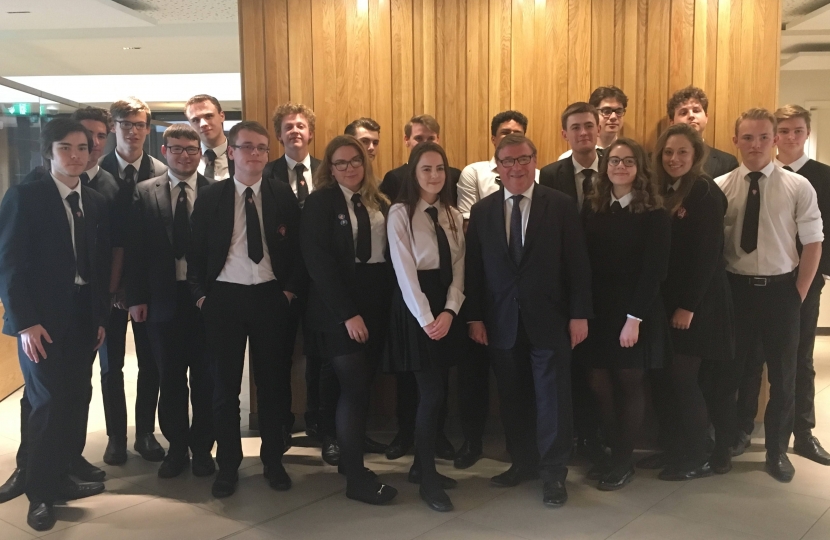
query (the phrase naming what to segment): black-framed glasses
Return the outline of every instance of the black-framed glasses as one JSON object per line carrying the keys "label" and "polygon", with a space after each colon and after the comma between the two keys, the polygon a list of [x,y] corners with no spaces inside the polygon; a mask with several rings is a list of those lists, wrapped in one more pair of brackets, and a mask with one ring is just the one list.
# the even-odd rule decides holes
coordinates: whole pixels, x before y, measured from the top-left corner
{"label": "black-framed glasses", "polygon": [[357,156],[349,160],[339,160],[332,163],[336,170],[341,171],[346,171],[349,165],[355,169],[359,167],[363,166],[363,160],[361,156]]}
{"label": "black-framed glasses", "polygon": [[144,122],[134,122],[128,121],[116,120],[116,123],[118,123],[122,130],[127,131],[131,130],[134,126],[138,130],[143,130],[148,127],[148,123]]}
{"label": "black-framed glasses", "polygon": [[526,165],[530,163],[535,156],[536,155],[523,155],[516,158],[511,157],[498,160],[499,163],[504,167],[509,168],[513,166],[517,163],[521,165]]}
{"label": "black-framed glasses", "polygon": [[269,152],[269,147],[264,145],[259,145],[255,146],[250,144],[244,144],[242,145],[231,145],[232,148],[239,150],[245,153],[251,154],[255,151],[261,154],[265,154]]}
{"label": "black-framed glasses", "polygon": [[196,147],[192,146],[185,147],[176,145],[172,146],[164,145],[168,150],[172,154],[177,155],[182,154],[183,151],[189,155],[194,156],[201,152],[201,148],[197,146]]}
{"label": "black-framed glasses", "polygon": [[613,114],[615,114],[619,117],[623,117],[626,113],[626,109],[622,107],[616,108],[607,107],[603,107],[597,111],[604,117],[609,117]]}
{"label": "black-framed glasses", "polygon": [[610,157],[608,160],[608,165],[611,167],[618,167],[621,163],[627,168],[631,168],[636,166],[636,161],[634,157],[618,158],[620,157]]}

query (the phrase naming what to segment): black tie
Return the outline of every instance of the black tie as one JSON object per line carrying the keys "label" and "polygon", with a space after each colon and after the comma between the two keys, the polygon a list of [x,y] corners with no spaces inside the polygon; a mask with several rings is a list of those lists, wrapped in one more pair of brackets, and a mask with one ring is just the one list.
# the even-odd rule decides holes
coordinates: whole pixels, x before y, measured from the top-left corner
{"label": "black tie", "polygon": [[254,262],[259,264],[263,257],[262,237],[257,209],[254,200],[254,196],[252,188],[248,187],[244,193],[245,201],[248,256]]}
{"label": "black tie", "polygon": [[303,175],[305,167],[302,163],[297,163],[294,168],[294,171],[296,175],[297,187],[297,194],[298,200],[301,207],[303,205],[306,198],[309,194],[308,186]]}
{"label": "black tie", "polygon": [[204,152],[204,154],[206,165],[204,175],[207,179],[214,180],[215,178],[215,166],[216,154],[213,149],[209,149]]}
{"label": "black tie", "polygon": [[82,172],[80,176],[81,184],[87,186],[91,180],[86,172]]}
{"label": "black tie", "polygon": [[764,174],[760,172],[749,172],[750,183],[747,198],[741,238],[741,247],[746,253],[750,253],[756,250],[757,246],[760,209],[761,198],[759,184],[759,180]]}
{"label": "black tie", "polygon": [[367,209],[361,201],[361,194],[355,193],[351,198],[354,207],[354,211],[357,221],[357,235],[356,256],[360,262],[364,263],[368,262],[371,257],[371,224],[369,214]]}
{"label": "black tie", "polygon": [[672,195],[676,191],[673,185],[671,186],[669,186],[667,190],[667,195]]}
{"label": "black tie", "polygon": [[616,213],[621,212],[623,208],[622,207],[621,203],[618,201],[614,201],[610,206],[610,210],[612,213]]}
{"label": "black tie", "polygon": [[794,170],[788,165],[786,165],[782,168],[790,172],[794,172]]}
{"label": "black tie", "polygon": [[85,218],[79,204],[80,197],[78,193],[73,191],[66,198],[70,205],[73,218],[74,228],[74,242],[76,257],[76,264],[77,272],[82,280],[89,283],[89,263],[85,227]]}
{"label": "black tie", "polygon": [[178,185],[180,189],[177,200],[175,211],[173,227],[174,251],[176,259],[180,259],[185,256],[190,242],[190,232],[188,208],[188,199],[186,190],[187,184],[181,181]]}
{"label": "black tie", "polygon": [[447,236],[445,231],[438,221],[438,209],[433,206],[429,206],[424,210],[429,214],[432,219],[437,237],[439,252],[439,263],[441,284],[445,287],[449,287],[453,280],[452,263],[452,259],[450,247]]}
{"label": "black tie", "polygon": [[510,224],[509,249],[511,257],[516,266],[519,266],[523,255],[522,228],[522,214],[520,206],[523,195],[512,195],[513,203]]}
{"label": "black tie", "polygon": [[584,176],[582,183],[583,203],[583,207],[590,206],[589,198],[592,193],[593,189],[593,184],[592,179],[594,171],[591,169],[585,168],[582,172]]}
{"label": "black tie", "polygon": [[136,170],[134,166],[130,164],[125,167],[124,172],[125,176],[125,180],[129,185],[134,185],[136,181],[135,173],[136,175]]}

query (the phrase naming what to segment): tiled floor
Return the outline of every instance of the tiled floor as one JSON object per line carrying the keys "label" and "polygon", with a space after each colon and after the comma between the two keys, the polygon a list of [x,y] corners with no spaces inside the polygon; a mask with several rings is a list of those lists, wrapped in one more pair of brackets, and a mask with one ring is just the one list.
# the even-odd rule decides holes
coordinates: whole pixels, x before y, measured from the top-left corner
{"label": "tiled floor", "polygon": [[[830,469],[795,456],[791,458],[798,472],[791,484],[780,484],[763,472],[763,441],[757,438],[749,451],[737,459],[732,474],[684,483],[657,481],[655,471],[638,471],[632,484],[620,492],[602,493],[584,479],[585,465],[572,466],[568,480],[569,503],[561,509],[546,509],[541,502],[540,486],[532,482],[513,489],[489,488],[489,477],[505,469],[502,440],[497,435],[487,441],[486,457],[470,470],[456,472],[447,462],[438,467],[461,482],[450,494],[457,510],[443,515],[429,510],[418,498],[417,487],[405,482],[412,456],[393,462],[379,456],[367,456],[367,464],[401,492],[389,507],[373,507],[345,498],[345,480],[319,458],[319,449],[295,446],[284,459],[295,486],[287,493],[271,491],[261,474],[258,438],[244,438],[245,455],[238,492],[230,499],[216,500],[210,496],[211,478],[195,478],[187,473],[173,480],[158,480],[156,466],[132,453],[125,467],[107,467],[106,493],[58,508],[58,525],[42,537],[60,539],[243,540],[288,539],[427,539],[431,540],[494,539],[758,539],[830,539]],[[817,344],[817,435],[830,447],[830,337],[820,337]],[[19,392],[0,403],[0,477],[12,472],[19,435]],[[25,523],[27,500],[24,496],[0,506],[0,540],[29,540],[35,536]],[[93,463],[103,466],[101,459],[106,442],[100,392],[96,386],[85,455]],[[128,401],[134,400],[135,359],[127,361]],[[389,440],[392,434],[378,433],[376,439]],[[247,411],[243,411],[243,424],[247,422]]]}

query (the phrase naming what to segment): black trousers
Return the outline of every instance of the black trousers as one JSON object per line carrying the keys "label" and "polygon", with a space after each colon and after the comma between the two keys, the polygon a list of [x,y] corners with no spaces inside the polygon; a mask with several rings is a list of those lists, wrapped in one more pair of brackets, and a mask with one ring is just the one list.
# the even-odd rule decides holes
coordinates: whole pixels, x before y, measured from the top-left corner
{"label": "black trousers", "polygon": [[[107,432],[110,439],[127,440],[127,409],[125,396],[123,370],[125,358],[127,325],[129,317],[128,311],[113,308],[110,315],[105,342],[99,350],[99,356],[101,368],[101,384]],[[138,366],[138,374],[135,410],[135,424],[136,434],[154,433],[155,428],[155,420],[159,391],[159,374],[157,365],[154,359],[146,329],[146,323],[138,323],[132,322]]]}
{"label": "black trousers", "polygon": [[573,416],[574,430],[577,437],[581,439],[595,439],[599,438],[600,417],[593,391],[590,386],[589,381],[590,368],[585,361],[574,360],[571,364],[571,382],[573,405]]}
{"label": "black trousers", "polygon": [[[819,273],[814,280],[800,308],[799,338],[796,369],[795,395],[793,432],[796,438],[809,437],[816,424],[814,403],[815,391],[814,348],[820,308],[820,297],[825,283],[823,276]],[[738,398],[738,415],[739,429],[750,434],[754,428],[754,421],[757,411],[764,362],[763,349],[759,346],[754,354],[750,354],[745,367]]]}
{"label": "black trousers", "polygon": [[[161,322],[147,322],[147,332],[154,357],[157,361],[160,380],[160,393],[158,405],[158,412],[160,429],[170,444],[168,456],[179,457],[186,455],[189,449],[194,454],[209,454],[214,443],[212,405],[213,383],[207,358],[205,328],[199,308],[193,303],[187,283],[183,281],[177,284],[176,311],[172,320]],[[192,423],[189,414],[189,404],[192,409]]]}
{"label": "black trousers", "polygon": [[557,347],[552,350],[535,348],[530,344],[520,317],[517,340],[512,349],[507,350],[488,348],[498,387],[501,415],[508,451],[514,464],[526,469],[532,469],[539,465],[543,480],[564,480],[567,475],[567,465],[573,445],[573,418],[571,388],[571,348],[567,334],[563,328]]}
{"label": "black trousers", "polygon": [[752,366],[752,353],[757,350],[756,344],[760,343],[767,363],[770,386],[770,399],[767,405],[764,419],[767,451],[775,455],[786,452],[793,429],[797,357],[798,350],[801,300],[793,279],[772,283],[764,287],[753,286],[747,277],[729,274],[735,310],[736,366],[742,374],[747,366]]}
{"label": "black trousers", "polygon": [[284,448],[282,433],[284,420],[290,411],[290,396],[286,395],[285,388],[291,380],[285,380],[291,360],[287,355],[286,339],[294,339],[288,334],[289,318],[289,303],[277,281],[248,286],[216,281],[201,306],[206,330],[209,362],[214,384],[213,402],[214,426],[217,444],[217,462],[221,470],[232,471],[238,469],[243,457],[240,430],[240,395],[246,345],[249,345],[250,371],[256,383],[258,412],[262,442],[260,457],[265,466],[281,461]]}
{"label": "black trousers", "polygon": [[479,344],[468,338],[466,339],[467,351],[458,360],[457,371],[460,421],[462,430],[465,440],[477,445],[481,445],[489,409],[489,386],[490,366],[487,354],[487,347]]}
{"label": "black trousers", "polygon": [[77,451],[67,442],[77,438],[78,409],[88,408],[88,386],[91,376],[90,360],[96,343],[97,330],[92,321],[91,289],[88,285],[75,290],[74,313],[69,316],[68,326],[62,335],[51,334],[54,343],[43,342],[47,357],[36,363],[27,358],[18,337],[18,356],[26,387],[26,393],[31,409],[26,426],[27,438],[26,451],[27,457],[26,494],[30,501],[52,503],[60,498],[60,484],[69,471],[70,462]]}

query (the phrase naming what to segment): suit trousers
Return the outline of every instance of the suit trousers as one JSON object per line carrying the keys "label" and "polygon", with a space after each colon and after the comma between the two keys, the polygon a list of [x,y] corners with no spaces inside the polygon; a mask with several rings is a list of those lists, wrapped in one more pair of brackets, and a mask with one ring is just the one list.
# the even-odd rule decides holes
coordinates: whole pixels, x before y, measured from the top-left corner
{"label": "suit trousers", "polygon": [[514,464],[524,469],[532,469],[539,465],[541,475],[544,481],[563,480],[567,477],[567,464],[573,447],[573,417],[571,387],[571,347],[566,331],[562,329],[560,339],[555,349],[539,349],[532,346],[524,329],[524,325],[520,316],[517,333],[517,339],[512,349],[489,348],[490,361],[497,380],[501,413],[508,451]]}
{"label": "suit trousers", "polygon": [[[127,440],[127,411],[124,387],[123,369],[125,358],[127,324],[129,317],[128,311],[112,308],[107,328],[107,337],[99,352],[101,368],[101,384],[107,432],[109,438]],[[159,377],[158,368],[153,356],[146,328],[146,323],[137,323],[133,320],[132,324],[138,367],[138,374],[135,410],[135,427],[137,435],[151,433],[155,431],[155,420],[159,389]]]}
{"label": "suit trousers", "polygon": [[286,340],[294,337],[288,334],[289,320],[289,304],[277,280],[255,285],[243,285],[217,281],[213,285],[202,306],[206,332],[209,362],[214,384],[213,401],[214,427],[217,443],[217,462],[221,470],[230,471],[237,470],[243,458],[240,431],[240,394],[246,345],[249,345],[249,365],[256,384],[259,421],[262,442],[260,456],[263,463],[268,465],[280,462],[284,449],[282,437],[283,422],[290,410],[290,396],[285,395],[286,377],[291,360],[287,355]]}
{"label": "suit trousers", "polygon": [[[164,436],[170,444],[168,455],[178,457],[186,455],[189,448],[193,455],[210,453],[214,442],[212,405],[213,383],[207,358],[204,323],[198,307],[193,303],[187,282],[179,281],[176,290],[176,310],[172,320],[161,322],[146,322],[147,332],[154,358],[157,362],[160,379],[160,393],[158,405],[159,426]],[[189,414],[189,403],[192,408],[192,423]]]}

